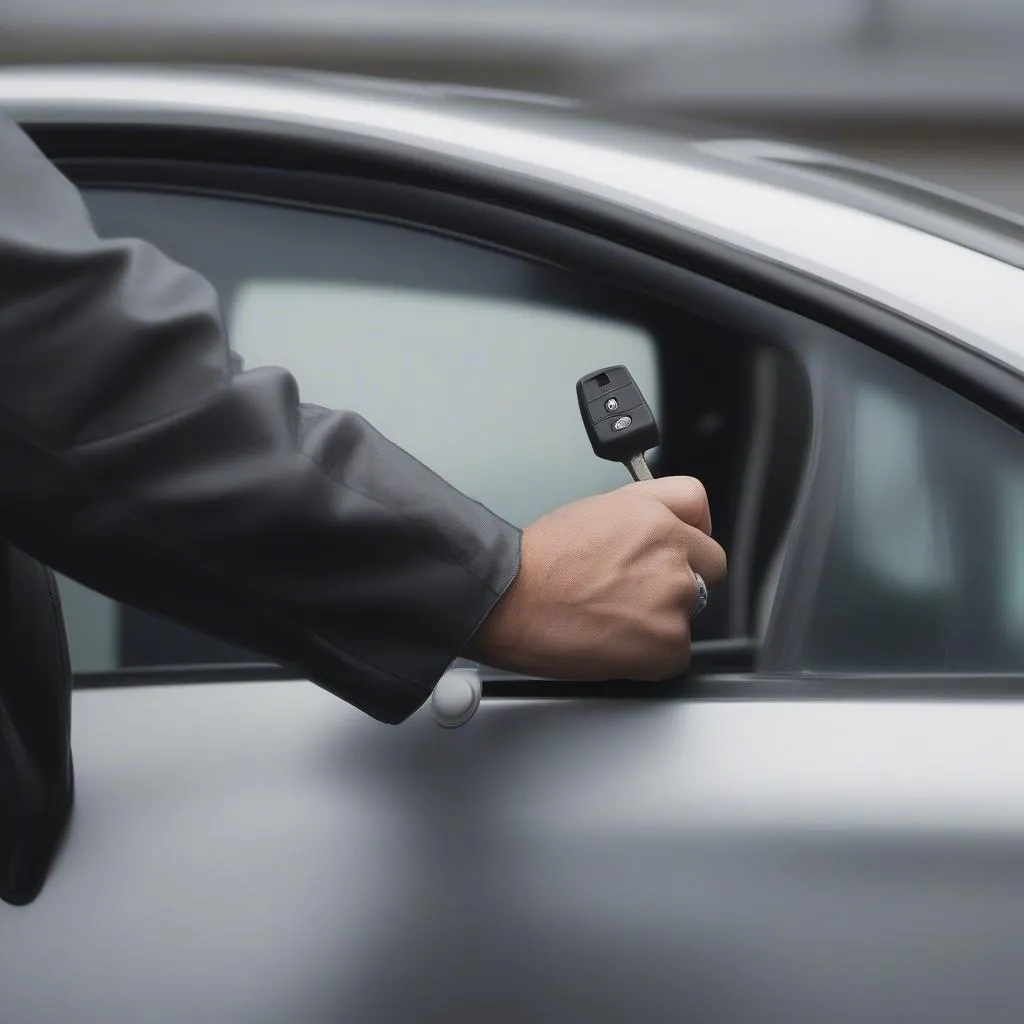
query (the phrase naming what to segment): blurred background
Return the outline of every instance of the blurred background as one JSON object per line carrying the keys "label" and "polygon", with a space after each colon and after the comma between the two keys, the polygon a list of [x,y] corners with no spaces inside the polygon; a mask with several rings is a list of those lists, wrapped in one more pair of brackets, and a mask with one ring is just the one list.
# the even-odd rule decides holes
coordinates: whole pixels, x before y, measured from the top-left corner
{"label": "blurred background", "polygon": [[878,162],[1024,213],[1024,0],[405,0],[181,0],[159,5],[127,0],[0,0],[0,62],[168,61],[178,63],[239,62],[313,68],[640,104],[675,119],[709,118]]}

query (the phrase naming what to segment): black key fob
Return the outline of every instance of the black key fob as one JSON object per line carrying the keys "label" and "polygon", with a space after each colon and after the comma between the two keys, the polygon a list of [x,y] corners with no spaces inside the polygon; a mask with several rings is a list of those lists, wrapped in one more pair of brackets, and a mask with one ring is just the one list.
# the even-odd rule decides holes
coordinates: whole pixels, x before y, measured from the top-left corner
{"label": "black key fob", "polygon": [[584,425],[594,453],[601,459],[624,463],[635,480],[652,478],[643,454],[660,443],[660,434],[654,416],[626,367],[619,365],[602,368],[579,379],[576,387],[579,406]]}

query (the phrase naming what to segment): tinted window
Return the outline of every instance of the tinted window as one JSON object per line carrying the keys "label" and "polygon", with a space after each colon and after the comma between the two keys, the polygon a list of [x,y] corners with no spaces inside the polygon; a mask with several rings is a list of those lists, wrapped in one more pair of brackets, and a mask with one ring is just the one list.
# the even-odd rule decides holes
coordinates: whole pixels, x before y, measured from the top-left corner
{"label": "tinted window", "polygon": [[[514,257],[408,227],[277,206],[175,194],[93,191],[86,196],[101,235],[143,237],[213,281],[221,296],[232,346],[244,366],[283,365],[296,375],[304,402],[358,410],[387,435],[466,492],[520,526],[565,501],[625,484],[623,468],[593,458],[576,409],[574,385],[579,376],[601,365],[627,363],[658,415],[660,406],[654,343],[641,317],[603,289],[598,292],[564,274]],[[73,662],[78,671],[108,670],[122,665],[253,659],[248,655],[112,603],[67,580],[61,580]]]}
{"label": "tinted window", "polygon": [[1024,437],[1014,429],[939,385],[866,350],[853,356],[854,378],[842,483],[803,661],[805,668],[819,670],[940,672],[1024,670]]}

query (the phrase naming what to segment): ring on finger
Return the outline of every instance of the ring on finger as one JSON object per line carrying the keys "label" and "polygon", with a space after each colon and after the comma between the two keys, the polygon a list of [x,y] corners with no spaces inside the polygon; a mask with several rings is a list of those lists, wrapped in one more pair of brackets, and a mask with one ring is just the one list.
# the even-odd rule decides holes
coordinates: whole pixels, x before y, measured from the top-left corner
{"label": "ring on finger", "polygon": [[695,618],[705,609],[708,599],[708,589],[701,575],[695,571],[693,573],[697,587],[697,597],[691,615],[691,619]]}

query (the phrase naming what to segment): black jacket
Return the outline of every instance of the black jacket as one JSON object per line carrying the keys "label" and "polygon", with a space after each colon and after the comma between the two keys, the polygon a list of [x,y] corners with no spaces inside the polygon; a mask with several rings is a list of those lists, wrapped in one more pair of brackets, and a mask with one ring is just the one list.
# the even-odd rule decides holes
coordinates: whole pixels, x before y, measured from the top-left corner
{"label": "black jacket", "polygon": [[29,555],[108,596],[263,653],[384,722],[399,723],[416,709],[514,578],[518,568],[521,533],[388,441],[358,415],[302,405],[294,378],[285,369],[267,368],[232,374],[217,297],[210,284],[141,241],[97,238],[79,193],[11,121],[0,118],[0,535]]}

